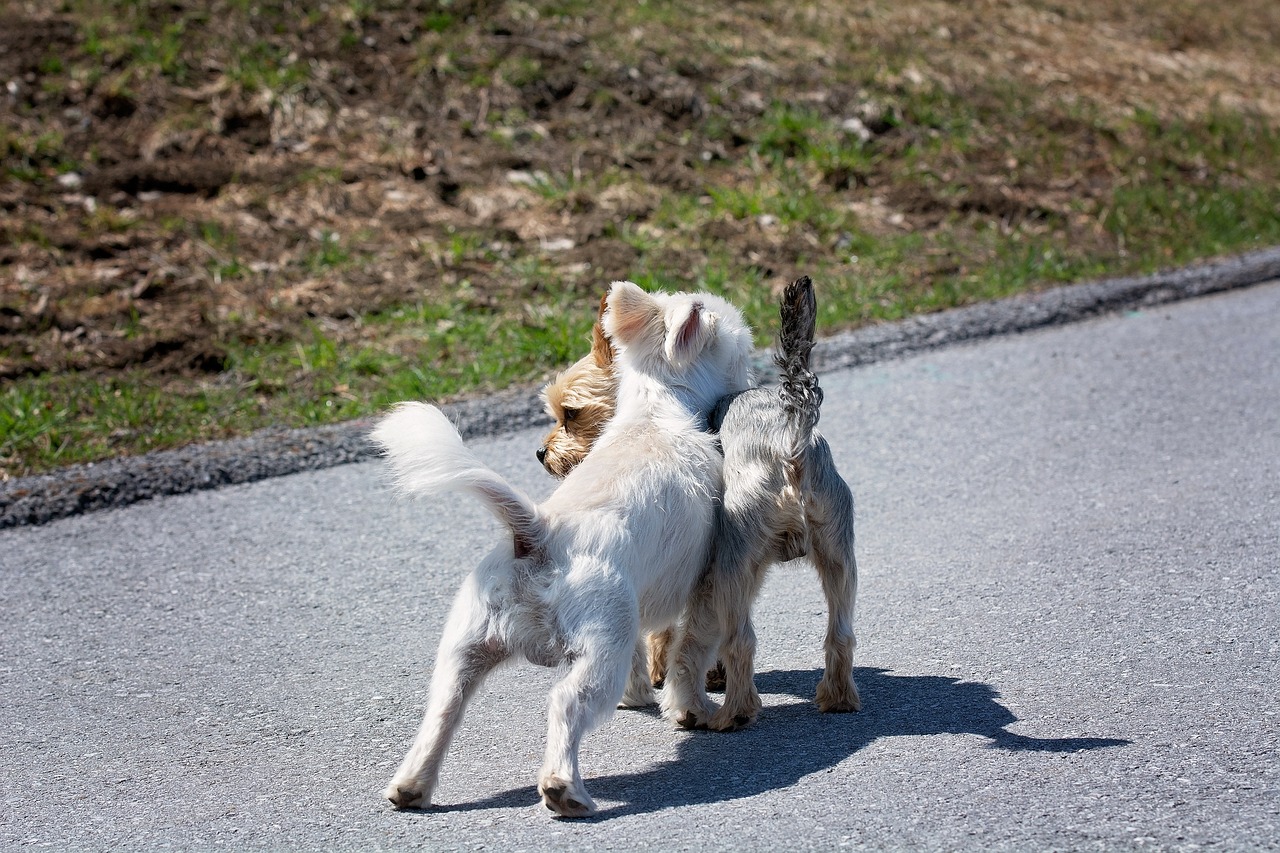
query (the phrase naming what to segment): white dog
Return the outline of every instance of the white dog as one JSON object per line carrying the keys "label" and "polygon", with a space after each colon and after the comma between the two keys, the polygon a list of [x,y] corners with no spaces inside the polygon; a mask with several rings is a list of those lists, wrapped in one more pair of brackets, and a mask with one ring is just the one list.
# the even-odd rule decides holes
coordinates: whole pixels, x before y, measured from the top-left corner
{"label": "white dog", "polygon": [[568,667],[550,693],[547,747],[538,787],[545,806],[565,817],[586,817],[596,812],[578,769],[580,739],[618,706],[652,703],[641,631],[665,629],[676,621],[708,562],[713,533],[713,502],[721,491],[721,459],[713,436],[705,430],[705,416],[722,396],[749,388],[752,337],[739,312],[721,298],[704,294],[648,294],[630,282],[613,283],[603,324],[618,351],[619,388],[616,414],[589,455],[540,506],[472,456],[441,411],[425,404],[404,404],[380,423],[371,438],[384,449],[401,488],[416,495],[463,489],[479,497],[511,532],[470,575],[457,595],[442,637],[424,719],[415,740],[384,794],[398,809],[429,806],[443,756],[468,702],[488,671],[519,656],[539,665]]}

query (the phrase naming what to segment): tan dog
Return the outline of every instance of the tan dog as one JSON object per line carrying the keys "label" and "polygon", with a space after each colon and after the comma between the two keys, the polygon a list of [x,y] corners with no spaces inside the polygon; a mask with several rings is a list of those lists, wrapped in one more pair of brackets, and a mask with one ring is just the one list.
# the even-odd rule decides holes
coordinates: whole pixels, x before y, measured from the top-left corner
{"label": "tan dog", "polygon": [[606,308],[606,297],[602,297],[598,317],[594,325],[592,345],[589,353],[557,376],[541,392],[547,414],[557,422],[536,453],[538,460],[552,476],[562,480],[583,459],[594,444],[615,412],[618,383],[614,349],[603,328],[602,321]]}

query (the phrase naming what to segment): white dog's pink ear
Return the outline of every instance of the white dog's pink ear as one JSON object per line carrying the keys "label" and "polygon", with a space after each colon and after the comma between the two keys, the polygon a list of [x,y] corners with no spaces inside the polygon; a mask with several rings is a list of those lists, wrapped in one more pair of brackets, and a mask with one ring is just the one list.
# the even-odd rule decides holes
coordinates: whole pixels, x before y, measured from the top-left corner
{"label": "white dog's pink ear", "polygon": [[665,352],[668,360],[677,365],[683,365],[691,361],[699,355],[710,337],[714,328],[715,316],[707,312],[701,300],[688,303],[681,303],[670,318],[665,343]]}
{"label": "white dog's pink ear", "polygon": [[606,298],[607,306],[603,319],[603,328],[609,338],[624,346],[630,345],[645,335],[646,331],[656,324],[660,326],[662,318],[661,311],[655,300],[634,283],[627,281],[616,281]]}

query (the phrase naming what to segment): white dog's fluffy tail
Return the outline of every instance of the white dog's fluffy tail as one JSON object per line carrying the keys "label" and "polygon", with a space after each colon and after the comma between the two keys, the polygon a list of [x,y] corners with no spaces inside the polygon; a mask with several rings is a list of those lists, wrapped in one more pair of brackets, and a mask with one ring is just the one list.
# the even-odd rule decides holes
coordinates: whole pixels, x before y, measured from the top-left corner
{"label": "white dog's fluffy tail", "polygon": [[399,489],[412,495],[428,495],[451,491],[465,491],[477,496],[496,517],[510,528],[514,536],[516,557],[525,557],[540,547],[545,540],[546,528],[536,505],[528,496],[485,465],[465,447],[459,434],[447,417],[437,407],[424,403],[402,403],[379,423],[369,437],[383,451],[389,462]]}

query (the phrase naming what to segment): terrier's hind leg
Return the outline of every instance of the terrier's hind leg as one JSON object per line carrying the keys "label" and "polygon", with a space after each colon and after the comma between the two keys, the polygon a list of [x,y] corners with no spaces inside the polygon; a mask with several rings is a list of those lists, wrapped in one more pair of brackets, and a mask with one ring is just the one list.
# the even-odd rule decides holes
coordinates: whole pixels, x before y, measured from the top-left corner
{"label": "terrier's hind leg", "polygon": [[854,551],[852,500],[846,488],[837,491],[838,500],[823,507],[831,513],[819,523],[813,525],[812,558],[828,603],[828,628],[825,640],[825,671],[817,689],[815,701],[822,713],[860,711],[861,701],[852,675],[853,657],[856,646],[854,622],[857,587],[857,566]]}
{"label": "terrier's hind leg", "polygon": [[430,805],[442,760],[470,699],[490,671],[510,656],[510,651],[485,641],[487,632],[481,604],[466,586],[456,600],[438,651],[425,714],[413,743],[383,794],[397,809],[422,808]]}
{"label": "terrier's hind leg", "polygon": [[708,723],[708,728],[717,731],[731,731],[751,725],[758,717],[762,703],[754,683],[754,657],[756,649],[756,637],[751,618],[751,608],[768,568],[767,556],[758,554],[732,567],[724,565],[716,575],[716,608],[719,616],[722,639],[720,655],[725,671],[724,703]]}

